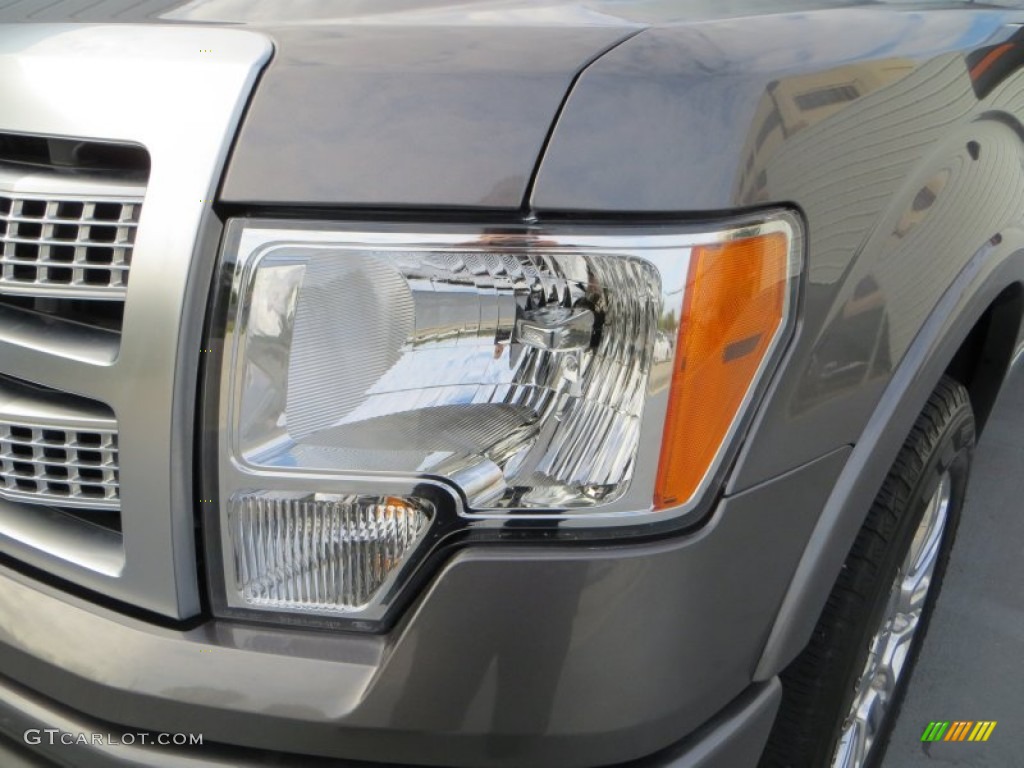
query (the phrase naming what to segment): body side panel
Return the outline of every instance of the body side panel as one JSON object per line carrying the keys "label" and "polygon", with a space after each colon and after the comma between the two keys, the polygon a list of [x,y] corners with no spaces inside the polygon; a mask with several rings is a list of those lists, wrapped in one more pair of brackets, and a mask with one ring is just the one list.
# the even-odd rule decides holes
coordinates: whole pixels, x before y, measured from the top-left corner
{"label": "body side panel", "polygon": [[800,329],[738,457],[726,492],[735,493],[840,444],[858,445],[814,530],[757,672],[761,680],[778,673],[803,647],[872,500],[926,398],[981,315],[1004,289],[1024,280],[1019,263],[1024,209],[1024,37],[1021,13],[965,10],[905,11],[883,8],[832,11],[766,18],[757,26],[730,21],[645,32],[604,57],[585,73],[568,99],[539,171],[531,202],[540,213],[575,209],[590,217],[623,210],[645,215],[672,211],[709,212],[780,203],[795,205],[808,221],[807,264]]}
{"label": "body side panel", "polygon": [[806,644],[845,559],[875,497],[917,417],[962,342],[987,309],[1005,295],[1008,285],[1018,289],[1024,284],[1024,228],[1017,227],[996,236],[991,243],[980,249],[945,293],[894,374],[835,485],[813,531],[775,623],[758,666],[756,678],[766,680],[782,670]]}
{"label": "body side panel", "polygon": [[[1012,23],[1020,12],[945,10],[911,12],[886,7],[764,17],[757,25],[733,20],[644,32],[603,57],[585,72],[568,99],[539,170],[531,202],[541,217],[572,209],[592,218],[617,213],[711,216],[726,210],[788,203],[801,211],[807,223],[807,258],[799,331],[736,465],[727,492],[739,491],[859,438],[895,369],[941,296],[973,254],[997,233],[1017,225],[1024,211],[1024,146],[1019,125],[1024,111],[1024,34]],[[996,81],[983,79],[977,65],[992,50],[1006,44],[1016,65],[1005,67]]]}
{"label": "body side panel", "polygon": [[[471,547],[457,553],[398,627],[387,637],[210,622],[188,631],[157,628],[70,597],[5,570],[0,575],[0,615],[32,615],[33,621],[0,625],[0,668],[13,680],[97,718],[130,727],[175,732],[203,732],[209,741],[374,761],[479,767],[529,764],[565,768],[612,764],[642,757],[669,746],[707,720],[749,686],[765,640],[810,531],[850,450],[844,449],[723,503],[706,526],[690,536],[627,546],[555,547]],[[117,648],[117,653],[98,656],[95,648]]]}

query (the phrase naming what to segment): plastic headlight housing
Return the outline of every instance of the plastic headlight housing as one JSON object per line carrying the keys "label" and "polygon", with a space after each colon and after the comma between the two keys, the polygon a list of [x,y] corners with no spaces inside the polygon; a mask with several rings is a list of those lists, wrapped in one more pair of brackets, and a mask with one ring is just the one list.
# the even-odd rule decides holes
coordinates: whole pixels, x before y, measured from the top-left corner
{"label": "plastic headlight housing", "polygon": [[751,398],[791,325],[794,288],[799,267],[795,219],[783,214],[709,233],[667,226],[490,231],[464,229],[370,232],[279,223],[235,221],[229,229],[224,278],[230,281],[218,404],[218,518],[225,607],[378,619],[430,532],[446,515],[465,522],[544,518],[568,526],[632,525],[679,514],[693,507],[716,473]]}

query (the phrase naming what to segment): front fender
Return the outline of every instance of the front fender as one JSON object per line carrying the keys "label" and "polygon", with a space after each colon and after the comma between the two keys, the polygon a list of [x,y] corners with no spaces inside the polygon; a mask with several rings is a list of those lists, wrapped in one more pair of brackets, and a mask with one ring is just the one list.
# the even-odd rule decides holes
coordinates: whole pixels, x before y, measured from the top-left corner
{"label": "front fender", "polygon": [[[812,532],[776,618],[753,678],[767,680],[786,667],[807,643],[833,585],[871,505],[899,451],[928,398],[969,333],[988,309],[1024,286],[1024,228],[1016,226],[998,234],[977,250],[942,296],[896,368],[839,477]],[[1015,340],[1020,334],[1020,320],[1017,316]]]}

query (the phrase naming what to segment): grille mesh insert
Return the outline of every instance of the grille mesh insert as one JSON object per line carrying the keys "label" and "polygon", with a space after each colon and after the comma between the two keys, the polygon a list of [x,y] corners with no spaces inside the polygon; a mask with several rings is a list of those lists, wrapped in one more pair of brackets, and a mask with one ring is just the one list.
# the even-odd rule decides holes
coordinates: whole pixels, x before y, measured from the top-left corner
{"label": "grille mesh insert", "polygon": [[139,199],[103,200],[12,196],[0,192],[0,291],[33,295],[107,299],[123,299],[127,283],[141,204]]}
{"label": "grille mesh insert", "polygon": [[115,431],[95,429],[82,430],[0,422],[0,495],[19,500],[60,505],[87,506],[98,509],[116,509],[119,505],[119,477],[117,436]]}

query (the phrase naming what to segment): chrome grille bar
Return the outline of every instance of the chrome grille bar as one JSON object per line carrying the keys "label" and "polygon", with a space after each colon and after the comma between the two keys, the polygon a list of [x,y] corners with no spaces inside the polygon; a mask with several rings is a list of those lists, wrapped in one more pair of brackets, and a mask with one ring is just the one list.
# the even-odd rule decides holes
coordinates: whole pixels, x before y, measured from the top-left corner
{"label": "chrome grille bar", "polygon": [[98,177],[91,180],[78,178],[69,186],[68,178],[59,174],[0,167],[0,294],[53,298],[124,300],[144,188]]}
{"label": "chrome grille bar", "polygon": [[13,501],[110,510],[120,508],[118,493],[117,437],[115,430],[68,430],[29,424],[0,422],[0,495]]}
{"label": "chrome grille bar", "polygon": [[33,388],[4,378],[0,383],[0,498],[23,503],[96,510],[117,510],[120,506],[117,426],[112,413],[102,404],[51,391]]}
{"label": "chrome grille bar", "polygon": [[[198,503],[192,481],[196,391],[203,324],[220,225],[210,206],[246,101],[273,47],[265,36],[245,30],[201,26],[33,24],[0,27],[0,134],[59,143],[73,151],[77,143],[128,145],[145,152],[148,162],[118,165],[125,155],[106,153],[72,173],[51,161],[76,157],[73,152],[18,152],[19,141],[7,143],[8,156],[0,156],[0,173],[5,174],[3,235],[16,246],[26,238],[41,250],[57,241],[85,250],[72,254],[70,283],[55,284],[50,268],[67,269],[67,261],[19,278],[8,277],[0,289],[0,381],[32,382],[56,393],[52,406],[80,400],[101,404],[101,414],[77,409],[77,418],[48,422],[68,430],[96,432],[98,424],[84,417],[105,417],[117,435],[117,512],[61,509],[65,504],[22,503],[0,497],[0,554],[110,598],[171,618],[191,617],[201,610],[194,519]],[[132,96],[130,109],[99,109],[94,89],[66,87],[69,74],[82,83],[113,83]],[[122,256],[101,259],[104,282],[89,283],[89,249],[126,246]],[[109,202],[137,206],[144,194],[145,204],[106,219],[97,204]],[[7,411],[7,424],[38,424],[39,417]],[[12,273],[24,258],[6,251]],[[113,227],[113,236],[96,237],[93,227]],[[40,229],[21,232],[27,218]],[[82,212],[59,204],[81,202]]]}

